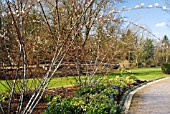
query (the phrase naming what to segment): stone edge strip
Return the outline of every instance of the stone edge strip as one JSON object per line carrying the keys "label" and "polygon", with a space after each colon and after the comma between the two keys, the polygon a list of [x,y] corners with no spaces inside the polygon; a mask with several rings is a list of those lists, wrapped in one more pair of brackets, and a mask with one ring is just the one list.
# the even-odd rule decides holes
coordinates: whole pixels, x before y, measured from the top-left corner
{"label": "stone edge strip", "polygon": [[161,78],[154,80],[149,81],[141,84],[131,89],[127,90],[123,96],[122,100],[120,104],[123,108],[124,110],[124,114],[127,114],[130,107],[131,102],[134,94],[139,90],[147,86],[160,81],[170,78],[168,77],[164,78]]}

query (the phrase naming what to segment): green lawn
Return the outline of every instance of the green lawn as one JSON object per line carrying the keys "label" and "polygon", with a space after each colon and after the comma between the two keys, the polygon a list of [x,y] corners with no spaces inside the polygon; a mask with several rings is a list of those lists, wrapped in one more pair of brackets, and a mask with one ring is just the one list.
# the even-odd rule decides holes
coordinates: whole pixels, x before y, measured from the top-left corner
{"label": "green lawn", "polygon": [[163,74],[161,70],[161,68],[141,68],[137,69],[129,70],[132,71],[133,76],[134,75],[141,80],[147,80],[147,81],[156,79],[161,78],[163,78],[168,76],[170,75]]}
{"label": "green lawn", "polygon": [[[166,75],[161,72],[161,68],[138,68],[130,70],[129,71],[133,72],[128,75],[133,75],[142,80],[152,80],[165,77],[169,75]],[[53,81],[52,79],[49,85],[49,88],[55,87],[62,86],[72,85],[76,83],[74,78],[73,76],[70,76],[66,77],[54,78]],[[29,79],[29,84],[31,88],[32,86],[32,88],[37,85],[38,85],[38,81],[37,80]],[[114,72],[116,73],[109,74],[108,77],[111,78],[115,76],[116,76],[121,74],[118,72]],[[5,90],[5,89],[0,83],[0,92],[6,91]],[[5,81],[2,81],[1,79],[1,83],[4,83],[2,84],[6,85]],[[83,77],[84,79],[84,76]]]}
{"label": "green lawn", "polygon": [[[53,87],[64,86],[71,85],[75,84],[75,80],[73,76],[67,76],[69,77],[64,77],[56,78],[52,79],[49,85],[49,88]],[[29,84],[28,88],[33,88],[37,86],[39,84],[40,80],[39,81],[36,79],[28,79],[28,86]],[[0,84],[0,92],[2,92],[6,91],[6,90],[3,85],[7,85],[6,81],[2,80],[0,80],[2,84]],[[10,80],[10,81],[7,82],[9,83],[13,81],[14,80]],[[18,86],[20,87],[19,84]]]}

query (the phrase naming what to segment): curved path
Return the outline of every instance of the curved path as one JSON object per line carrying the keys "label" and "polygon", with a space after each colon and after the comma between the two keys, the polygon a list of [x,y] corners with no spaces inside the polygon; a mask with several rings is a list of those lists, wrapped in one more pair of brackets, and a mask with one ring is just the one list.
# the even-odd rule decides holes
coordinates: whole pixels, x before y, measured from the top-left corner
{"label": "curved path", "polygon": [[170,114],[170,78],[166,78],[168,79],[162,80],[160,81],[147,86],[136,92],[133,97],[130,108],[128,112],[128,114]]}

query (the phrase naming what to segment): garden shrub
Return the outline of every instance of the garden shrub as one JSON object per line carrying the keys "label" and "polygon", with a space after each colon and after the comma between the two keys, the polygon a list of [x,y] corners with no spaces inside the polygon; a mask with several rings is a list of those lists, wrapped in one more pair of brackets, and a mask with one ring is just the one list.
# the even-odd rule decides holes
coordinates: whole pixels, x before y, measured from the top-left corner
{"label": "garden shrub", "polygon": [[51,100],[51,96],[45,96],[44,100],[48,102],[52,101]]}
{"label": "garden shrub", "polygon": [[168,74],[170,74],[170,64],[169,63],[166,63],[162,64],[161,68],[163,73]]}
{"label": "garden shrub", "polygon": [[125,88],[129,85],[127,85],[127,81],[126,81],[125,77],[116,76],[115,78],[109,79],[109,82],[113,85],[119,86],[123,88]]}
{"label": "garden shrub", "polygon": [[140,80],[134,75],[129,75],[131,76],[127,76],[126,79],[128,78],[134,80],[135,81],[136,80]]}
{"label": "garden shrub", "polygon": [[127,76],[125,79],[125,80],[127,84],[132,84],[136,82],[134,81],[138,79],[137,78],[133,76]]}
{"label": "garden shrub", "polygon": [[96,86],[96,91],[99,93],[105,89],[109,86],[108,84],[98,83]]}
{"label": "garden shrub", "polygon": [[100,94],[95,94],[93,95],[79,96],[71,98],[71,97],[66,98],[62,98],[57,96],[57,101],[53,100],[52,101],[48,106],[48,107],[45,112],[45,114],[119,114],[123,111],[121,107],[117,104],[113,98],[109,98],[108,96]]}
{"label": "garden shrub", "polygon": [[87,109],[86,114],[119,114],[123,111],[121,107],[117,104],[113,98],[109,98],[108,96],[100,94],[96,94],[94,95],[90,95],[89,98],[89,102],[87,106]]}
{"label": "garden shrub", "polygon": [[75,92],[79,95],[92,94],[94,94],[96,92],[94,88],[93,87],[89,87],[85,86],[80,88]]}
{"label": "garden shrub", "polygon": [[85,99],[82,97],[75,97],[71,98],[71,97],[66,98],[62,98],[57,96],[58,97],[53,97],[57,100],[55,102],[54,98],[48,105],[48,108],[46,109],[45,114],[81,114],[82,111],[83,113],[83,107],[81,107],[85,105]]}
{"label": "garden shrub", "polygon": [[105,79],[95,85],[91,86],[83,86],[80,88],[76,90],[76,95],[73,97],[62,98],[61,96],[57,96],[53,97],[51,102],[49,102],[48,107],[45,112],[45,114],[121,114],[123,111],[122,107],[117,103],[118,97],[118,96],[122,94],[124,88],[128,87],[128,84],[131,84],[135,82],[136,77],[134,76],[117,76],[115,77],[110,79],[106,78],[102,78]]}
{"label": "garden shrub", "polygon": [[114,98],[116,101],[117,96],[119,93],[119,91],[113,87],[109,87],[107,88],[102,91],[101,90],[101,94],[108,96],[110,98]]}

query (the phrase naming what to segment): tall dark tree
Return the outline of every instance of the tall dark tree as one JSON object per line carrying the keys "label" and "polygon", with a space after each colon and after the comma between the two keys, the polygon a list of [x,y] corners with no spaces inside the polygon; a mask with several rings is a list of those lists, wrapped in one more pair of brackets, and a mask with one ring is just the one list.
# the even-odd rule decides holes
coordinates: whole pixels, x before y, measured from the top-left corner
{"label": "tall dark tree", "polygon": [[[151,39],[146,39],[144,43],[144,48],[143,46],[144,50],[143,56],[144,62],[146,62],[147,64],[148,61],[153,60],[154,56],[154,48],[155,50],[154,41]],[[149,62],[148,64],[150,64]]]}
{"label": "tall dark tree", "polygon": [[169,51],[170,45],[168,37],[165,35],[164,36],[162,42],[162,49],[163,47],[162,51],[164,62],[166,62],[167,64],[169,56]]}

